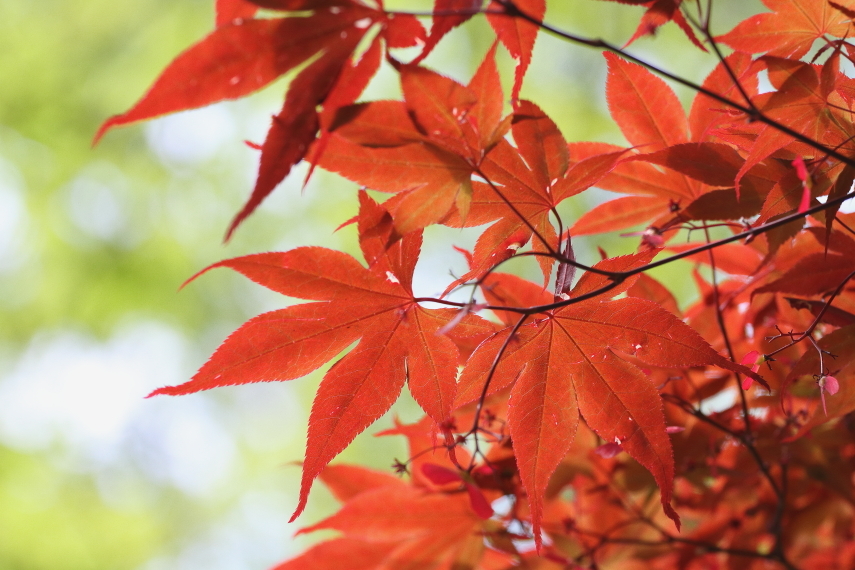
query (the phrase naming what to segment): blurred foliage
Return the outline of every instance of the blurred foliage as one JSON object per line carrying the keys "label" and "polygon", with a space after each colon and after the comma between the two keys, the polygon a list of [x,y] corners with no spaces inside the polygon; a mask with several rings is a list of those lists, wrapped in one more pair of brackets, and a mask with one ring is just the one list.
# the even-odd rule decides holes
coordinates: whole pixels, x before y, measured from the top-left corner
{"label": "blurred foliage", "polygon": [[[261,141],[283,90],[281,81],[254,98],[112,132],[93,150],[90,139],[102,120],[129,107],[174,56],[210,31],[213,21],[213,0],[38,1],[0,0],[0,78],[0,376],[0,393],[34,366],[61,377],[65,362],[44,362],[38,347],[71,333],[85,339],[72,346],[102,346],[136,323],[156,322],[186,340],[175,378],[148,377],[147,389],[186,378],[229,332],[250,316],[291,302],[225,272],[216,272],[177,292],[182,282],[201,268],[224,257],[311,244],[355,251],[353,228],[334,233],[336,227],[355,213],[354,187],[322,172],[301,192],[302,170],[291,177],[238,232],[230,244],[222,244],[223,232],[251,190],[256,153],[239,141]],[[129,433],[120,441],[143,447],[100,465],[89,465],[86,454],[71,461],[75,443],[61,423],[42,443],[27,445],[0,442],[0,570],[263,567],[307,544],[289,540],[295,528],[266,524],[289,517],[297,487],[297,471],[280,465],[301,458],[305,426],[306,410],[320,375],[296,382],[296,390],[267,386],[227,389],[168,402],[140,402],[138,413],[151,415],[141,425],[160,426],[202,407],[232,437],[238,451],[229,476],[204,493],[157,475],[158,455],[146,456],[146,433]],[[622,141],[608,117],[603,92],[605,73],[600,54],[541,35],[524,95],[536,100],[558,123],[569,140]],[[631,35],[640,12],[618,4],[590,1],[551,2],[547,19],[568,29],[622,43]],[[487,24],[476,18],[442,43],[426,64],[466,82],[488,48]],[[636,52],[651,56],[677,50],[666,66],[700,80],[713,60],[687,47],[672,24],[655,40],[639,41]],[[383,467],[404,449],[399,442],[362,436],[340,459]],[[428,249],[420,274],[429,293],[442,288],[450,265],[460,269],[462,260],[446,249]],[[370,98],[398,96],[393,72],[387,70],[368,88]],[[116,405],[79,385],[71,390],[103,413]],[[428,235],[471,247],[471,238],[458,230],[431,228]],[[612,254],[634,248],[635,241],[614,236],[596,241]],[[316,490],[304,522],[329,509],[329,497]],[[391,8],[430,10],[431,1],[387,1]],[[219,439],[203,437],[197,448],[203,466]],[[591,203],[581,199],[568,206],[568,217],[578,216]],[[754,6],[726,3],[732,21]],[[597,255],[592,240],[575,247],[590,259]],[[47,383],[38,397],[48,400],[62,393]],[[395,409],[413,419],[414,404],[407,400]],[[120,382],[127,376],[120,362],[110,379]],[[501,64],[510,72],[512,61],[503,51]],[[236,541],[248,544],[233,547],[224,558],[221,550]],[[152,353],[146,359],[158,364],[164,354]],[[168,438],[184,438],[180,426]]]}

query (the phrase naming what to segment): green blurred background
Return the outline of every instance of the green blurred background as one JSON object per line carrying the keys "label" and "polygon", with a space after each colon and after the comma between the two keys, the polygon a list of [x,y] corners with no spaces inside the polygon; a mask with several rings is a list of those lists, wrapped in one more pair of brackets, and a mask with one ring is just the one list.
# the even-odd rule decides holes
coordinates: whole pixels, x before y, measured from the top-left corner
{"label": "green blurred background", "polygon": [[[313,537],[291,538],[296,529],[332,512],[333,502],[318,485],[298,524],[286,524],[294,507],[309,405],[320,374],[289,383],[235,387],[179,398],[143,399],[154,388],[186,381],[226,335],[251,316],[291,302],[224,271],[213,272],[179,292],[180,283],[200,269],[223,258],[302,245],[320,245],[355,252],[353,229],[333,230],[355,213],[355,186],[320,172],[302,193],[300,168],[224,246],[223,232],[250,192],[258,154],[240,141],[263,141],[270,115],[277,111],[287,79],[248,99],[175,115],[110,132],[94,150],[90,139],[103,120],[130,107],[173,56],[211,31],[214,0],[38,0],[0,0],[0,263],[0,570],[200,569],[263,569],[302,550]],[[603,95],[605,72],[600,54],[541,36],[523,95],[538,102],[558,123],[568,140],[623,141],[608,117]],[[547,19],[565,28],[623,43],[633,32],[641,10],[593,0],[552,1]],[[416,282],[421,294],[436,294],[445,287],[449,271],[462,272],[462,259],[449,245],[471,246],[478,232],[431,228]],[[426,63],[466,83],[488,47],[491,36],[483,20],[473,21],[446,39]],[[633,50],[699,80],[715,62],[689,46],[671,23],[654,40],[638,41]],[[363,435],[339,459],[385,468],[397,457],[405,460],[402,442]],[[576,243],[582,261],[597,259],[595,243],[615,254],[635,248],[638,238],[609,237]],[[394,74],[386,69],[369,88],[368,98],[398,97]],[[757,5],[724,1],[721,32]],[[593,191],[566,207],[571,218],[607,196]],[[405,396],[395,410],[405,421],[418,419],[417,407]],[[390,7],[427,11],[430,1],[388,1]],[[501,65],[510,72],[512,60],[502,51]],[[388,416],[369,432],[389,426]],[[534,268],[520,265],[518,271],[534,275]]]}

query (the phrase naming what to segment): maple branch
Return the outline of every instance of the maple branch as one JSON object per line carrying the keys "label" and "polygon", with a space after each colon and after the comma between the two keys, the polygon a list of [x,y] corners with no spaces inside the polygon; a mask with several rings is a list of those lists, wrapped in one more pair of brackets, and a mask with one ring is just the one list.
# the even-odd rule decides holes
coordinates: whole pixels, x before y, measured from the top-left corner
{"label": "maple branch", "polygon": [[739,435],[735,431],[720,423],[703,413],[700,409],[696,409],[691,403],[675,395],[664,393],[660,395],[664,401],[673,405],[677,406],[690,415],[712,426],[737,440]]}
{"label": "maple branch", "polygon": [[[783,548],[783,529],[782,524],[783,518],[786,508],[786,499],[788,491],[788,478],[789,446],[782,446],[782,461],[780,462],[781,474],[781,495],[779,496],[776,508],[770,528],[775,537],[775,541],[772,552],[782,564],[788,565],[789,564],[785,556]],[[788,567],[792,568],[791,563]]]}
{"label": "maple branch", "polygon": [[850,227],[845,223],[841,220],[835,216],[834,220],[844,227],[844,229],[850,233],[850,234],[855,235],[855,229],[854,229]]}
{"label": "maple branch", "polygon": [[546,252],[528,251],[515,254],[498,262],[485,273],[485,276],[472,283],[479,285],[486,277],[497,269],[503,264],[512,260],[523,257],[548,257],[582,270],[605,276],[611,278],[615,276],[615,272],[600,269],[594,266],[588,266],[566,256],[560,252],[554,255]]}
{"label": "maple branch", "polygon": [[[528,308],[508,306],[500,306],[485,304],[479,308],[495,311],[505,311],[514,312],[526,316],[541,313],[594,298],[618,286],[627,278],[635,274],[624,276],[623,272],[612,272],[590,268],[595,272],[611,278],[612,282],[597,289],[576,297],[558,302]],[[471,306],[471,303],[448,301],[443,299],[419,297],[413,300],[417,302],[433,302],[455,307],[464,308]],[[552,257],[548,254],[536,252],[525,252],[531,255],[543,255]],[[575,263],[568,260],[571,264]]]}
{"label": "maple branch", "polygon": [[[515,324],[502,344],[493,361],[490,368],[476,406],[474,421],[473,426],[468,433],[474,435],[475,454],[480,454],[479,442],[477,434],[479,429],[481,415],[490,385],[500,360],[507,348],[519,329],[526,320],[525,314]],[[469,466],[470,471],[474,464]]]}
{"label": "maple branch", "polygon": [[702,225],[695,225],[692,220],[683,221],[682,225],[659,229],[661,233],[668,231],[675,231],[673,232],[684,230],[687,232],[687,243],[691,237],[691,232],[719,227],[723,227],[731,229],[736,228],[744,228],[746,224],[740,224],[732,222],[721,222],[714,224],[705,223]]}
{"label": "maple branch", "polygon": [[796,212],[728,237],[675,254],[666,258],[626,272],[632,275],[665,265],[674,261],[702,253],[729,243],[751,238],[787,224],[840,204],[849,199],[855,198],[855,191],[848,194],[812,207],[803,212]]}
{"label": "maple branch", "polygon": [[[512,312],[527,316],[546,312],[594,298],[613,289],[629,278],[658,267],[744,239],[750,239],[779,227],[838,205],[855,197],[855,191],[814,206],[802,212],[797,212],[728,237],[677,253],[658,261],[652,262],[624,272],[612,272],[588,268],[557,254],[548,254],[540,252],[525,252],[529,255],[545,255],[560,259],[566,263],[601,274],[612,280],[609,284],[579,296],[543,305],[528,307],[497,306],[486,304],[481,306],[480,309],[498,310]],[[421,297],[413,299],[417,302],[429,302],[461,308],[471,307],[471,302],[458,302],[429,297]]]}
{"label": "maple branch", "polygon": [[664,536],[663,540],[657,541],[653,541],[641,539],[615,538],[608,541],[612,543],[625,544],[631,544],[643,546],[669,546],[678,543],[691,545],[702,548],[709,553],[721,553],[736,556],[755,558],[769,558],[769,554],[763,554],[759,552],[750,550],[721,547],[711,543],[692,539],[674,536],[663,532]]}
{"label": "maple branch", "polygon": [[476,167],[474,172],[484,179],[491,188],[499,197],[527,227],[543,244],[546,249],[551,256],[557,258],[559,255],[547,241],[532,224],[483,172],[480,167]]}
{"label": "maple branch", "polygon": [[833,301],[842,291],[845,286],[855,275],[855,271],[851,271],[842,281],[829,297],[821,309],[807,329],[796,338],[794,333],[790,333],[791,342],[784,346],[769,353],[763,356],[768,359],[788,348],[797,344],[810,336],[821,321],[823,317],[831,306]]}
{"label": "maple branch", "polygon": [[[753,444],[745,439],[745,435],[730,429],[716,421],[684,400],[671,394],[662,394],[663,400],[679,407],[694,417],[710,425],[733,438],[739,440],[750,453],[767,480],[776,496],[777,502],[775,512],[770,526],[776,539],[772,551],[764,557],[776,560],[789,570],[798,570],[787,558],[783,551],[781,522],[785,511],[788,482],[787,477],[787,462],[781,461],[781,487],[778,486],[766,464]],[[672,538],[684,541],[689,540],[676,537]],[[669,534],[663,529],[659,529],[665,535]]]}
{"label": "maple branch", "polygon": [[700,420],[710,425],[729,436],[737,440],[747,449],[769,483],[774,493],[779,501],[783,500],[784,495],[771,473],[768,466],[761,456],[756,448],[750,440],[746,439],[745,434],[731,429],[713,419],[681,398],[670,394],[661,394],[663,400],[673,405],[677,405],[687,413]]}
{"label": "maple branch", "polygon": [[520,18],[559,38],[578,44],[611,52],[654,73],[691,89],[739,111],[747,115],[749,122],[758,121],[770,126],[783,133],[850,166],[855,166],[855,159],[848,157],[817,141],[767,116],[752,106],[746,106],[692,81],[674,74],[645,61],[602,39],[579,36],[555,27],[531,16],[521,9],[511,0],[494,0],[506,8],[506,16]]}
{"label": "maple branch", "polygon": [[[735,355],[724,320],[722,309],[720,302],[720,294],[718,286],[718,279],[713,249],[707,251],[711,269],[711,274],[713,297],[713,302],[716,316],[716,320],[731,361],[736,362]],[[740,397],[743,417],[744,427],[747,439],[752,439],[751,431],[750,418],[745,391],[742,386],[742,382],[739,373],[734,373],[738,391]],[[710,243],[710,237],[709,230],[705,224],[703,228],[707,243]]]}
{"label": "maple branch", "polygon": [[595,538],[600,542],[599,546],[605,544],[622,544],[655,547],[664,547],[676,544],[685,544],[702,548],[711,554],[718,553],[734,556],[775,560],[789,570],[799,570],[787,560],[778,558],[771,553],[766,554],[753,550],[717,546],[715,544],[694,539],[681,537],[672,535],[651,521],[644,519],[635,522],[642,522],[661,533],[663,537],[661,540],[651,540],[634,538],[612,537],[605,533],[590,532],[575,526],[573,530],[581,535],[586,535]]}
{"label": "maple branch", "polygon": [[[784,488],[778,498],[776,509],[771,526],[772,530],[776,537],[776,541],[770,553],[764,554],[754,551],[745,551],[741,549],[733,549],[716,546],[710,543],[672,535],[651,519],[645,517],[639,518],[640,522],[646,523],[664,536],[666,541],[690,544],[706,548],[712,547],[716,549],[709,552],[719,552],[739,556],[751,556],[764,558],[777,561],[788,570],[799,570],[786,557],[783,551],[782,535],[780,525],[786,504],[786,467],[782,462],[783,482]],[[744,552],[751,552],[754,554],[748,555]],[[770,480],[774,485],[774,481]]]}
{"label": "maple branch", "polygon": [[689,12],[684,12],[686,18],[690,22],[704,35],[708,43],[713,50],[717,58],[744,100],[746,105],[755,113],[761,113],[754,104],[730,65],[720,50],[718,45],[710,29],[712,8],[712,0],[707,3],[707,12],[702,23],[696,22]]}
{"label": "maple branch", "polygon": [[605,545],[615,542],[610,535],[618,531],[626,528],[632,525],[645,523],[640,517],[639,519],[628,520],[615,523],[612,527],[605,531],[599,533],[585,530],[576,526],[575,521],[570,520],[569,523],[565,523],[566,532],[574,532],[581,536],[589,536],[596,539],[598,543],[591,546],[581,544],[585,551],[584,553],[576,557],[577,562],[586,556],[596,565],[595,556],[597,551]]}
{"label": "maple branch", "polygon": [[[528,315],[545,312],[587,300],[593,298],[614,288],[627,279],[633,276],[697,254],[702,253],[729,243],[755,237],[776,228],[806,217],[840,204],[847,200],[855,198],[855,191],[814,206],[802,212],[797,212],[737,234],[678,253],[658,261],[649,263],[624,272],[599,272],[610,278],[613,282],[598,289],[577,297],[548,304],[526,308],[484,305],[485,309],[510,311]],[[444,302],[445,304],[463,307],[463,303]],[[434,299],[424,299],[429,302]]]}
{"label": "maple branch", "polygon": [[395,15],[421,17],[431,18],[438,17],[453,17],[483,15],[506,15],[507,13],[503,8],[502,10],[477,8],[475,9],[456,9],[446,10],[424,11],[388,10],[383,10],[386,15]]}

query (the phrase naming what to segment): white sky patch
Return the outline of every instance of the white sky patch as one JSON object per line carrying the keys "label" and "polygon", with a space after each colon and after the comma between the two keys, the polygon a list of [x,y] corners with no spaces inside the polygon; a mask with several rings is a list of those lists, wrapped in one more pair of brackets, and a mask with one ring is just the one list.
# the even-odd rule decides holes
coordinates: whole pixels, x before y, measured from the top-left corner
{"label": "white sky patch", "polygon": [[129,183],[123,172],[111,163],[98,162],[89,165],[73,180],[64,188],[64,198],[65,208],[74,226],[87,236],[104,241],[134,246],[138,241],[137,232],[132,231],[134,226],[131,222],[130,210],[132,206],[129,199],[130,193]]}
{"label": "white sky patch", "polygon": [[774,91],[776,90],[769,79],[768,75],[768,71],[765,69],[759,72],[757,76],[758,82],[758,93],[762,94]]}
{"label": "white sky patch", "polygon": [[64,331],[35,337],[4,378],[0,379],[0,441],[11,447],[31,452],[50,451],[62,468],[95,474],[130,463],[156,480],[195,496],[213,494],[232,474],[237,453],[234,440],[222,426],[213,400],[208,394],[184,398],[159,397],[144,399],[156,387],[183,383],[189,375],[186,363],[188,343],[180,333],[160,322],[136,323],[104,342],[79,333]]}
{"label": "white sky patch", "polygon": [[[846,214],[855,213],[855,198],[850,198],[842,203],[839,209],[839,213]],[[827,199],[827,196],[820,196],[816,198],[820,203],[825,203]],[[850,192],[852,191],[852,187],[850,187]],[[852,186],[855,187],[855,185]]]}
{"label": "white sky patch", "polygon": [[700,411],[706,415],[724,411],[730,408],[736,403],[737,395],[735,389],[727,389],[720,392],[715,395],[700,402]]}
{"label": "white sky patch", "polygon": [[147,414],[139,421],[135,460],[153,479],[172,484],[188,495],[200,497],[212,497],[230,479],[237,456],[237,450],[234,440],[218,419],[215,407],[204,397],[197,396],[178,399],[166,396],[157,396],[163,401],[156,411]]}
{"label": "white sky patch", "polygon": [[513,500],[508,496],[502,496],[492,502],[491,505],[494,511],[497,516],[502,517],[508,514],[513,506]]}
{"label": "white sky patch", "polygon": [[24,181],[19,171],[10,163],[0,157],[0,273],[11,271],[21,266],[28,256],[25,236],[29,223],[29,216],[24,198]]}
{"label": "white sky patch", "polygon": [[288,520],[293,506],[293,496],[280,491],[264,492],[250,491],[244,494],[232,510],[221,517],[216,525],[201,533],[174,555],[154,558],[141,565],[137,570],[256,570],[260,568],[269,568],[285,560],[299,555],[311,539],[289,539],[300,525],[289,524]]}
{"label": "white sky patch", "polygon": [[290,382],[262,382],[241,386],[232,393],[234,409],[228,420],[227,430],[236,434],[252,450],[259,453],[278,452],[287,449],[303,449],[305,445],[305,435],[302,430],[294,429],[294,425],[301,426],[306,425],[309,411],[302,406],[299,391],[300,380]]}
{"label": "white sky patch", "polygon": [[214,105],[202,108],[169,115],[154,120],[146,124],[145,129],[146,140],[150,148],[165,165],[176,167],[197,165],[212,159],[225,144],[235,142],[237,131],[234,116],[225,105]]}

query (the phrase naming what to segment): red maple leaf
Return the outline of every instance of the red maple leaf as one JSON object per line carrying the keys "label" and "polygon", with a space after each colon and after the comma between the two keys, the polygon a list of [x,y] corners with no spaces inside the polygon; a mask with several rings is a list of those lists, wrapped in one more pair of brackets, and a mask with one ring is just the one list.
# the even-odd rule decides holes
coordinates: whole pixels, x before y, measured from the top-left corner
{"label": "red maple leaf", "polygon": [[[772,12],[759,14],[750,17],[739,24],[732,30],[716,39],[737,50],[748,53],[762,53],[798,60],[808,52],[814,41],[827,34],[841,38],[851,33],[851,17],[834,6],[832,2],[812,0],[762,0]],[[855,6],[852,0],[842,0],[836,3],[844,9],[852,10]]]}
{"label": "red maple leaf", "polygon": [[[554,470],[570,449],[580,417],[607,442],[619,441],[622,448],[651,472],[660,488],[664,511],[679,525],[679,517],[670,505],[675,467],[659,394],[655,386],[627,356],[650,366],[679,367],[714,365],[757,378],[757,374],[719,355],[693,329],[655,303],[639,298],[608,300],[598,297],[546,312],[522,327],[509,339],[513,325],[493,335],[481,345],[468,362],[461,377],[458,405],[477,399],[490,376],[489,395],[511,386],[509,424],[521,478],[529,497],[533,525],[538,543],[545,489]],[[593,267],[606,271],[623,271],[650,261],[654,252],[605,260]],[[608,277],[587,272],[570,294],[576,297],[598,290],[609,283]],[[610,291],[609,296],[617,294],[630,286],[628,281]],[[495,369],[492,364],[502,346],[507,346]]]}
{"label": "red maple leaf", "polygon": [[[413,299],[412,276],[421,245],[421,233],[412,233],[387,250],[387,237],[372,231],[389,215],[364,193],[360,193],[360,242],[364,255],[373,265],[367,269],[345,253],[316,247],[305,247],[282,253],[266,253],[225,260],[206,268],[228,267],[277,292],[319,302],[296,305],[254,317],[230,336],[188,383],[156,390],[152,394],[182,395],[221,386],[298,378],[320,367],[358,339],[356,347],[333,365],[321,382],[310,414],[308,439],[299,504],[293,518],[303,510],[312,482],[326,464],[392,405],[406,382],[413,396],[433,420],[440,423],[450,416],[456,391],[458,349],[453,340],[439,331],[457,315],[452,309],[425,310]],[[452,329],[456,337],[476,337],[492,330],[489,324],[469,314]]]}
{"label": "red maple leaf", "polygon": [[252,18],[260,7],[247,0],[216,0],[215,9],[217,27],[224,25],[233,23],[237,20]]}
{"label": "red maple leaf", "polygon": [[319,164],[324,168],[373,189],[397,194],[383,205],[392,214],[397,232],[402,235],[441,221],[453,211],[467,219],[472,197],[472,174],[490,148],[501,141],[505,131],[501,121],[501,89],[487,97],[478,97],[500,85],[494,59],[495,49],[491,49],[468,87],[428,69],[410,64],[400,66],[404,102],[379,101],[341,109],[331,128],[332,134]]}
{"label": "red maple leaf", "polygon": [[670,21],[674,21],[681,29],[695,46],[705,51],[706,49],[697,38],[694,31],[680,11],[681,0],[610,0],[618,3],[642,6],[646,8],[638,27],[631,38],[626,42],[625,47],[643,36],[655,34],[659,27]]}
{"label": "red maple leaf", "polygon": [[[511,93],[511,100],[516,105],[525,74],[531,62],[532,54],[539,29],[536,25],[527,19],[528,18],[538,22],[542,21],[546,12],[546,0],[514,0],[513,2],[493,0],[488,8],[493,13],[488,13],[487,18],[499,39],[517,62],[513,87]],[[515,16],[519,12],[524,13],[527,18]],[[506,11],[509,15],[496,14],[502,10]]]}
{"label": "red maple leaf", "polygon": [[433,22],[431,29],[421,53],[412,63],[417,65],[434,49],[441,39],[453,29],[469,20],[481,7],[485,0],[435,0]]}
{"label": "red maple leaf", "polygon": [[[472,204],[467,218],[452,216],[443,223],[454,226],[474,226],[495,221],[479,238],[476,244],[470,270],[449,286],[448,290],[465,281],[480,277],[498,263],[510,257],[532,238],[532,250],[541,254],[557,251],[558,235],[550,219],[560,203],[594,185],[617,165],[625,153],[624,149],[611,149],[586,157],[571,164],[567,143],[555,123],[533,103],[524,100],[519,102],[513,117],[511,132],[516,146],[503,139],[488,153],[477,170],[484,181],[474,181]],[[553,258],[541,255],[538,259],[545,281],[549,278],[554,262]]]}
{"label": "red maple leaf", "polygon": [[[226,240],[306,155],[319,130],[326,132],[337,108],[354,102],[379,68],[381,58],[380,39],[385,39],[388,47],[407,47],[416,43],[425,31],[414,17],[406,15],[389,16],[356,0],[220,0],[217,6],[217,29],[180,55],[166,68],[147,93],[131,109],[104,122],[95,136],[96,142],[112,127],[245,96],[260,89],[287,72],[308,63],[290,83],[281,112],[274,116],[261,150],[259,172],[251,197],[229,225]],[[379,22],[380,32],[367,52],[356,60],[353,55],[362,38]],[[299,13],[280,18],[252,19],[259,7],[280,11],[312,11],[307,15]],[[326,138],[309,158],[313,166],[324,149]]]}
{"label": "red maple leaf", "polygon": [[[659,229],[692,220],[720,220],[759,215],[775,189],[790,192],[792,185],[783,180],[788,172],[776,162],[764,159],[793,140],[772,129],[768,131],[774,142],[770,149],[756,136],[733,145],[711,138],[711,134],[745,130],[743,117],[735,119],[715,108],[706,96],[698,94],[687,119],[675,94],[664,82],[645,69],[611,54],[605,54],[609,64],[607,94],[611,113],[626,138],[640,152],[621,162],[597,184],[604,189],[635,195],[607,202],[584,214],[569,231],[575,235],[612,231],[651,221],[653,226]],[[756,94],[756,68],[749,73],[746,59],[734,55],[727,63],[730,70],[748,84],[746,94]],[[732,79],[721,63],[705,82],[705,87],[717,92],[725,85],[734,90]],[[587,143],[571,144],[571,153],[586,156],[619,148],[610,145]],[[793,100],[806,105],[803,88]],[[826,127],[827,122],[814,126],[816,132]],[[800,111],[798,116],[807,116],[809,111]]]}
{"label": "red maple leaf", "polygon": [[343,505],[338,513],[299,532],[306,533],[327,529],[339,531],[344,535],[321,543],[297,557],[276,566],[274,570],[296,570],[306,568],[340,568],[345,559],[348,569],[371,570],[379,567],[400,569],[433,567],[436,560],[445,560],[460,567],[502,568],[511,562],[507,555],[485,547],[484,535],[497,525],[484,520],[472,506],[467,494],[457,492],[429,491],[384,473],[353,465],[329,465],[320,474],[320,479]]}
{"label": "red maple leaf", "polygon": [[300,534],[326,529],[344,533],[344,537],[323,543],[300,557],[279,566],[279,570],[295,568],[340,568],[343,560],[347,560],[347,568],[433,568],[438,560],[449,561],[452,567],[479,567],[483,556],[500,557],[506,565],[509,561],[507,556],[487,549],[484,544],[485,522],[472,508],[467,493],[428,492],[402,483],[369,489],[350,498],[336,514],[312,526],[302,529]]}

